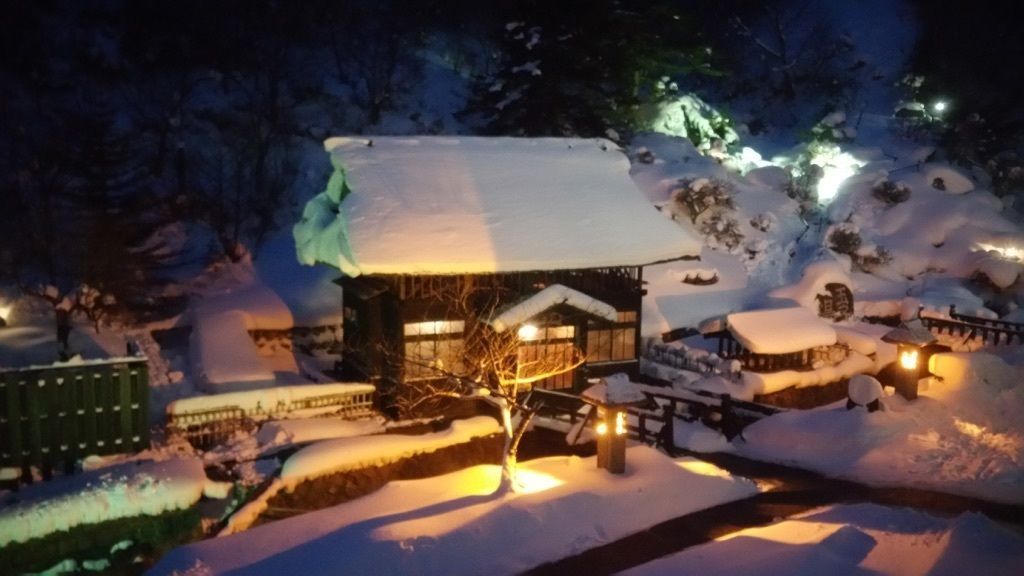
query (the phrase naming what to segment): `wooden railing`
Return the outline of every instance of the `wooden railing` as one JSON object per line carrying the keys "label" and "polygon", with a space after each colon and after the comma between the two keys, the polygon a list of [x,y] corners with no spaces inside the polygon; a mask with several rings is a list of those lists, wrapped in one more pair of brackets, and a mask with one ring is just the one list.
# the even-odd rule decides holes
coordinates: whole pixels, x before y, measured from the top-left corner
{"label": "wooden railing", "polygon": [[950,319],[941,318],[925,315],[920,315],[920,320],[925,327],[938,334],[946,334],[972,340],[979,340],[984,343],[995,345],[1024,344],[1024,324],[957,313],[955,307],[950,305]]}
{"label": "wooden railing", "polygon": [[[641,385],[642,391],[649,401],[647,406],[628,406],[625,411],[634,417],[626,424],[631,437],[645,443],[662,443],[668,448],[675,449],[673,437],[674,420],[678,418],[689,421],[699,420],[711,428],[718,429],[731,438],[749,424],[766,416],[781,412],[781,408],[732,399],[729,395],[695,390],[678,390],[667,387]],[[579,409],[584,405],[598,406],[596,402],[588,398],[562,392],[534,389],[531,393],[528,404],[542,403],[541,412],[555,415],[563,420],[573,429],[579,430],[581,426],[593,425],[596,409],[582,414]]]}
{"label": "wooden railing", "polygon": [[225,441],[239,431],[249,432],[255,429],[258,421],[277,418],[285,418],[292,414],[312,411],[324,415],[357,418],[373,414],[373,397],[375,393],[371,390],[360,389],[349,392],[315,395],[294,399],[287,403],[247,410],[234,404],[230,404],[197,410],[179,412],[169,411],[167,426],[169,435],[182,437],[198,448],[207,449]]}
{"label": "wooden railing", "polygon": [[23,477],[28,477],[29,467],[36,466],[48,477],[57,466],[71,472],[80,459],[86,456],[139,451],[149,446],[148,407],[148,371],[146,359],[137,356],[71,364],[0,370],[0,466],[22,468]]}

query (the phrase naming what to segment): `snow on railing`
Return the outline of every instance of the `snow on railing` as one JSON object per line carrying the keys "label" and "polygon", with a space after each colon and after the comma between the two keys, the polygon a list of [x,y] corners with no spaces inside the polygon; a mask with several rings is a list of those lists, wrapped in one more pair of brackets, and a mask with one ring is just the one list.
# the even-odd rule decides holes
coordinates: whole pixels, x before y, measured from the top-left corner
{"label": "snow on railing", "polygon": [[373,414],[373,398],[376,388],[372,384],[358,383],[334,383],[300,386],[287,386],[248,391],[192,397],[170,403],[167,408],[168,428],[170,433],[182,436],[191,442],[207,445],[224,440],[238,430],[252,427],[256,421],[324,415],[341,416],[347,418],[357,418]]}
{"label": "snow on railing", "polygon": [[741,364],[738,360],[721,358],[717,354],[698,349],[662,343],[649,338],[646,342],[642,355],[645,359],[677,369],[687,370],[704,375],[719,375],[732,380],[738,379],[741,371]]}

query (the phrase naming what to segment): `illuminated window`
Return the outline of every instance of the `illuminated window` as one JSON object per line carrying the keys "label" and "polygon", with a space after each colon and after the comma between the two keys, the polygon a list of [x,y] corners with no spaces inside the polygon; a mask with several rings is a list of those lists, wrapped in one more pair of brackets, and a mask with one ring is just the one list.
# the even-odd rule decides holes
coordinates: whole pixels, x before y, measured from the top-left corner
{"label": "illuminated window", "polygon": [[462,333],[464,330],[464,321],[460,320],[438,320],[434,321],[429,321],[404,324],[404,332],[405,336],[412,336],[433,335]]}
{"label": "illuminated window", "polygon": [[426,379],[442,377],[443,372],[459,373],[463,371],[464,340],[463,335],[465,322],[461,320],[437,320],[404,324],[405,341],[404,346],[405,364],[404,377],[405,381]]}
{"label": "illuminated window", "polygon": [[574,338],[575,334],[575,326],[569,325],[564,326],[537,327],[536,330],[532,330],[527,334],[520,334],[522,339],[528,341],[541,341],[564,340],[570,340]]}
{"label": "illuminated window", "polygon": [[635,311],[620,311],[617,315],[616,323],[610,326],[593,326],[587,330],[587,344],[586,355],[588,364],[634,360],[636,356],[636,322],[637,316]]}

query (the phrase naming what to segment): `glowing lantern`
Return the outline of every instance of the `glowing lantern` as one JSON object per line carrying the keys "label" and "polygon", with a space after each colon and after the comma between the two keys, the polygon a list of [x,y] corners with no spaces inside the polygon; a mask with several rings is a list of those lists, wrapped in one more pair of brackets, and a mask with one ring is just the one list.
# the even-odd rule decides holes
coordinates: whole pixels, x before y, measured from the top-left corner
{"label": "glowing lantern", "polygon": [[942,100],[937,100],[933,105],[933,109],[936,114],[941,114],[948,109],[948,103]]}
{"label": "glowing lantern", "polygon": [[922,376],[921,348],[933,343],[937,340],[918,318],[904,323],[882,336],[882,341],[897,344],[897,356],[900,369],[895,375],[893,384],[897,393],[910,400],[915,399],[918,395],[918,382]]}
{"label": "glowing lantern", "polygon": [[627,431],[626,426],[626,416],[622,406],[599,405],[598,410],[598,421],[595,428],[598,435],[597,442],[597,464],[599,468],[604,468],[615,474],[622,474],[625,470],[625,460]]}
{"label": "glowing lantern", "polygon": [[918,350],[914,349],[905,349],[900,352],[899,357],[901,367],[907,370],[914,370],[918,369]]}

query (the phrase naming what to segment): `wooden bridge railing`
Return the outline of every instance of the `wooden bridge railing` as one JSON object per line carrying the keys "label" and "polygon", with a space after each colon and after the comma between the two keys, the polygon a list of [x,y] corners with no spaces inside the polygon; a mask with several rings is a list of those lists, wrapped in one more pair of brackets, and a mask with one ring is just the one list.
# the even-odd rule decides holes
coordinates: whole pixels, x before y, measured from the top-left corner
{"label": "wooden bridge railing", "polygon": [[[928,329],[938,334],[945,334],[973,340],[980,340],[984,343],[996,345],[1024,344],[1024,327],[1018,329],[1012,326],[1021,326],[1021,325],[1008,322],[961,315],[957,314],[953,319],[947,319],[928,316],[921,316],[921,322]],[[966,318],[984,320],[984,323],[964,320]],[[1002,325],[1013,325],[1008,328]]]}
{"label": "wooden bridge railing", "polygon": [[[732,399],[729,395],[695,390],[678,390],[667,387],[647,385],[638,385],[650,402],[647,406],[630,406],[625,411],[636,419],[628,422],[627,427],[631,437],[646,443],[662,441],[672,442],[675,417],[691,421],[700,420],[710,427],[719,429],[730,439],[744,427],[766,416],[780,412],[782,409],[751,402]],[[597,405],[592,400],[572,394],[536,389],[531,394],[531,399],[544,402],[543,411],[554,412],[564,416],[572,427],[584,426],[591,422],[596,411],[592,409],[584,414],[579,410],[584,404]]]}

